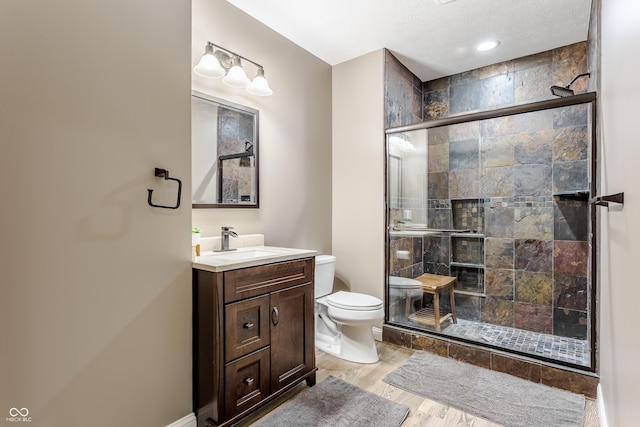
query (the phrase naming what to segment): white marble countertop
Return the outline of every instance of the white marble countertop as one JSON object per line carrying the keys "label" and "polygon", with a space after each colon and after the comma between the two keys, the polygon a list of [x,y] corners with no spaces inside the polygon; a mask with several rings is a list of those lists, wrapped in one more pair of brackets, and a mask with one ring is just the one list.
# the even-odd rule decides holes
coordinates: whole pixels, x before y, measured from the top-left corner
{"label": "white marble countertop", "polygon": [[287,261],[315,256],[317,252],[312,250],[265,246],[252,246],[237,248],[236,250],[223,252],[209,251],[201,252],[201,255],[196,257],[192,265],[193,268],[213,272],[219,272],[236,269],[256,266],[268,264],[276,262]]}

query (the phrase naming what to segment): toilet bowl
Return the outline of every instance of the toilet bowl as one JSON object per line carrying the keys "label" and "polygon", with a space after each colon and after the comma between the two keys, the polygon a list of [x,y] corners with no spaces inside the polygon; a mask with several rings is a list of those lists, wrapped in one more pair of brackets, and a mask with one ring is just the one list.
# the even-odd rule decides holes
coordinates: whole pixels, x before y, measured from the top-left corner
{"label": "toilet bowl", "polygon": [[374,363],[378,361],[378,355],[371,327],[384,319],[384,309],[382,300],[372,296],[360,293],[341,291],[332,294],[336,257],[328,255],[321,255],[316,257],[315,281],[316,348],[343,359],[359,363]]}
{"label": "toilet bowl", "polygon": [[423,292],[421,284],[418,280],[394,276],[389,276],[389,321],[393,322],[400,321],[407,321],[408,317],[416,311],[416,309],[422,307]]}

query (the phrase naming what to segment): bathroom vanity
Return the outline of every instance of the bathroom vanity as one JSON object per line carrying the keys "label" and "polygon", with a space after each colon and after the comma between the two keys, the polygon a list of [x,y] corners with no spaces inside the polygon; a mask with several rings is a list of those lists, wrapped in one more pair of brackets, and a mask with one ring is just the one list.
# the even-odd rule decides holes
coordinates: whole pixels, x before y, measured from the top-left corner
{"label": "bathroom vanity", "polygon": [[199,426],[228,426],[259,407],[305,380],[309,386],[314,386],[316,378],[314,331],[314,251],[280,248],[260,247],[256,248],[243,248],[230,252],[199,256],[193,264],[193,382],[194,408]]}

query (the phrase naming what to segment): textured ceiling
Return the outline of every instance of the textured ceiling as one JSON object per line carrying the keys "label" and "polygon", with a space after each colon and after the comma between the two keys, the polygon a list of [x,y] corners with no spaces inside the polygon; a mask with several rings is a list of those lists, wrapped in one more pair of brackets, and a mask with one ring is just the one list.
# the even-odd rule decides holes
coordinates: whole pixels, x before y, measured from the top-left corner
{"label": "textured ceiling", "polygon": [[[588,29],[591,0],[456,0],[443,4],[435,0],[226,0],[329,64],[335,65],[379,49],[387,48],[416,75],[423,81],[461,72],[586,40]],[[476,52],[474,46],[487,39],[496,39],[500,41],[499,47],[489,52]]]}

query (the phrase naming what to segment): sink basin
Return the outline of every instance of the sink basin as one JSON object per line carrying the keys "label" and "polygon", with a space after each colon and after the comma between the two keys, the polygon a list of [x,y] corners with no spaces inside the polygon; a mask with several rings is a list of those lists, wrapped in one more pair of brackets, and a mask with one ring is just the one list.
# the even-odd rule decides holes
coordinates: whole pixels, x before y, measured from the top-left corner
{"label": "sink basin", "polygon": [[275,252],[262,250],[247,250],[245,251],[216,252],[211,255],[221,260],[237,261],[248,260],[276,255],[279,253]]}
{"label": "sink basin", "polygon": [[253,246],[249,247],[241,247],[236,250],[223,252],[209,251],[201,252],[201,255],[197,257],[193,263],[194,268],[207,271],[218,272],[241,268],[250,267],[272,263],[310,257],[315,255],[316,251],[311,250],[264,246]]}

